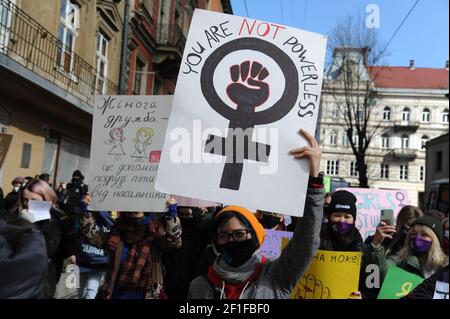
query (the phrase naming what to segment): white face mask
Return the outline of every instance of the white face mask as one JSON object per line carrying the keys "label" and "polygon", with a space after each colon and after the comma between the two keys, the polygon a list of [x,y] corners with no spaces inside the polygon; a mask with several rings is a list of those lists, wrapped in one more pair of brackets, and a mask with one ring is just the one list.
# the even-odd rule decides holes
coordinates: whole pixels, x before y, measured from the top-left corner
{"label": "white face mask", "polygon": [[13,188],[14,192],[18,192],[20,188],[20,186],[16,186]]}

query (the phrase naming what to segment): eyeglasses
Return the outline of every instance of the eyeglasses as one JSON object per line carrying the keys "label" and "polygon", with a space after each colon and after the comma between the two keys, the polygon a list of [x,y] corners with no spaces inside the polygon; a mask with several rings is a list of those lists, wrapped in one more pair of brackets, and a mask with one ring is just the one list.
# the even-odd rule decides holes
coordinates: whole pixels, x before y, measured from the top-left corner
{"label": "eyeglasses", "polygon": [[238,241],[242,241],[247,239],[247,234],[251,232],[250,231],[249,229],[238,229],[240,230],[236,230],[230,233],[224,232],[220,232],[218,235],[218,240],[222,242],[228,242],[230,238],[230,237],[234,239],[232,240]]}

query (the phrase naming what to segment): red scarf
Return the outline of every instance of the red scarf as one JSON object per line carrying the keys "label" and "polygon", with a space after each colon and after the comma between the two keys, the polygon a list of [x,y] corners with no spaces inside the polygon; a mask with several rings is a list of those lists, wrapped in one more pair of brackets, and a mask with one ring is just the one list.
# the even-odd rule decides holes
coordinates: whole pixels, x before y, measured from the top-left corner
{"label": "red scarf", "polygon": [[[267,257],[263,256],[260,263],[252,274],[247,280],[242,283],[238,284],[234,284],[225,282],[225,299],[239,299],[243,290],[245,286],[256,280],[259,276],[261,272],[262,268],[267,262]],[[208,272],[208,276],[207,274],[208,279],[213,285],[222,289],[223,285],[223,281],[221,277],[216,273],[213,266],[210,266]]]}

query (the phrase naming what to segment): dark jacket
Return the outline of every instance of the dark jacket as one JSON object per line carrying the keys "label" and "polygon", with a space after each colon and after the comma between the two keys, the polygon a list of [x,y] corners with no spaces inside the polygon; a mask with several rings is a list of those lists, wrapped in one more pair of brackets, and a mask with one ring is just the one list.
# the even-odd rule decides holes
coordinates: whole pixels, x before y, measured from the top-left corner
{"label": "dark jacket", "polygon": [[6,213],[7,212],[14,208],[17,203],[19,197],[19,193],[14,191],[13,191],[9,193],[8,193],[4,200],[4,205]]}
{"label": "dark jacket", "polygon": [[71,221],[64,212],[53,207],[50,211],[51,219],[38,222],[34,224],[36,228],[42,232],[45,238],[46,247],[48,258],[48,265],[47,286],[45,290],[45,298],[53,298],[56,289],[56,285],[60,278],[63,268],[63,263],[65,259],[73,255],[77,255],[81,249],[81,245],[74,227]]}
{"label": "dark jacket", "polygon": [[114,219],[112,217],[110,212],[103,211],[101,212],[89,212],[83,214],[91,214],[95,223],[95,238],[88,238],[81,227],[77,230],[81,241],[81,250],[77,257],[77,264],[81,267],[80,272],[88,272],[92,270],[106,270],[108,264],[107,245],[109,234],[114,223]]}
{"label": "dark jacket", "polygon": [[[0,219],[0,299],[6,298],[17,299],[25,299],[42,297],[47,275],[48,266],[45,239],[41,232],[33,229],[32,225],[26,221],[21,221],[25,226],[18,226],[8,224]],[[30,225],[26,227],[27,222]]]}
{"label": "dark jacket", "polygon": [[[448,264],[442,271],[438,272],[424,281],[414,289],[411,293],[401,299],[433,299],[436,288],[436,282],[439,281],[449,283],[449,269]],[[447,292],[448,294],[448,289]]]}
{"label": "dark jacket", "polygon": [[184,219],[180,219],[182,230],[182,245],[180,249],[176,250],[170,250],[163,253],[162,258],[163,263],[166,269],[165,284],[165,290],[169,299],[186,299],[188,295],[188,290],[190,282],[196,277],[196,266],[208,242],[208,223],[203,223],[197,215],[194,208],[194,218]]}

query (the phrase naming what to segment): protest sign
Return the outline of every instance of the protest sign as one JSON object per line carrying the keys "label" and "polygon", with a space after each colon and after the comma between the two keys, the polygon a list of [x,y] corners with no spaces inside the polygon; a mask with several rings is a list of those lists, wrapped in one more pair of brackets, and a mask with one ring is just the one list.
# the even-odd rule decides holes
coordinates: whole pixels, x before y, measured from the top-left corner
{"label": "protest sign", "polygon": [[447,282],[437,281],[436,280],[435,291],[433,295],[433,299],[449,299],[449,283]]}
{"label": "protest sign", "polygon": [[393,267],[389,268],[377,299],[399,299],[407,295],[417,286],[425,279],[419,276],[406,271],[398,267]]}
{"label": "protest sign", "polygon": [[395,219],[401,209],[401,208],[409,204],[407,192],[403,190],[389,190],[373,189],[351,188],[341,188],[337,190],[346,190],[354,194],[357,199],[357,213],[356,226],[360,232],[362,237],[364,240],[369,236],[374,234],[377,226],[380,222],[380,214],[382,209],[390,209],[394,211]]}
{"label": "protest sign", "polygon": [[326,36],[271,23],[197,9],[194,13],[177,82],[173,105],[156,184],[156,188],[162,192],[223,203],[228,203],[298,216],[303,214],[309,172],[307,160],[295,160],[288,152],[293,149],[304,146],[308,143],[297,132],[302,128],[314,135],[320,100],[326,44]]}
{"label": "protest sign", "polygon": [[21,214],[22,217],[32,223],[34,223],[45,220],[49,220],[51,218],[50,211],[52,204],[52,202],[43,201],[39,200],[30,200],[28,206],[29,206],[27,211],[22,211]]}
{"label": "protest sign", "polygon": [[359,278],[360,274],[361,252],[339,252],[318,250],[309,267],[294,289],[291,296],[294,299],[348,299],[352,293],[358,291]]}
{"label": "protest sign", "polygon": [[213,207],[220,206],[220,204],[215,202],[205,201],[186,197],[182,196],[173,195],[173,197],[176,201],[178,205],[178,206],[197,207]]}
{"label": "protest sign", "polygon": [[282,243],[285,238],[288,240],[292,239],[293,233],[291,232],[271,230],[266,230],[266,236],[262,248],[261,246],[261,251],[263,255],[270,259],[275,259],[279,257],[281,253],[282,249]]}
{"label": "protest sign", "polygon": [[142,211],[161,212],[166,210],[165,203],[169,195],[155,191],[154,184],[171,106],[172,96],[96,96],[94,111],[90,166],[90,177],[89,186],[93,201],[89,208],[95,211],[105,210],[112,211]]}

